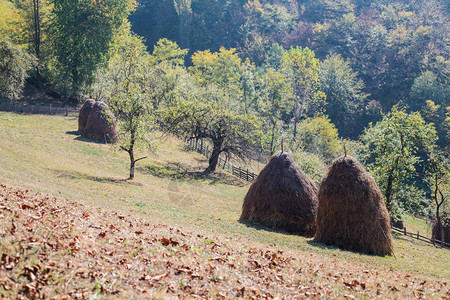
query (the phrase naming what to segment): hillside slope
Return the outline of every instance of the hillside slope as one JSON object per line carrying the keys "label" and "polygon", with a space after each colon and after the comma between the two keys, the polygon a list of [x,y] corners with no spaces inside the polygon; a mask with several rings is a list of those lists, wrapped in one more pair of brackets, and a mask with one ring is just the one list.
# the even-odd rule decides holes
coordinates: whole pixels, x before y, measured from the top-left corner
{"label": "hillside slope", "polygon": [[[110,222],[108,215],[110,210],[133,216],[145,224],[164,224],[165,228],[155,232],[168,231],[169,227],[176,228],[185,233],[194,232],[214,241],[220,240],[230,244],[230,249],[248,249],[256,245],[262,249],[271,248],[283,251],[303,260],[311,256],[321,260],[342,266],[343,270],[350,266],[354,266],[361,271],[375,269],[380,273],[398,272],[428,281],[433,282],[450,279],[449,251],[394,233],[394,250],[397,257],[380,257],[364,255],[314,243],[310,239],[258,227],[249,227],[238,222],[243,199],[249,185],[220,170],[208,177],[199,176],[207,164],[204,157],[186,149],[184,143],[172,138],[160,139],[158,151],[140,164],[134,181],[123,181],[128,173],[128,159],[125,153],[113,150],[110,146],[86,140],[76,134],[77,119],[73,117],[34,115],[24,115],[0,112],[0,183],[68,199],[82,205],[90,216],[108,210],[105,222]],[[12,224],[1,218],[2,225],[7,233]],[[99,233],[90,233],[94,238]],[[25,210],[25,214],[35,215]],[[71,251],[64,250],[69,255]]]}
{"label": "hillside slope", "polygon": [[450,297],[448,290],[450,281],[416,276],[403,272],[367,266],[360,263],[349,264],[345,260],[316,254],[281,250],[276,247],[254,243],[244,244],[212,234],[199,233],[148,221],[108,210],[89,208],[79,203],[0,184],[1,230],[0,295],[4,297],[57,298],[64,296],[86,299],[93,295],[147,298],[174,296],[178,297],[227,298],[268,298],[279,297],[316,298],[323,297],[332,298],[377,297],[384,298],[433,296]]}

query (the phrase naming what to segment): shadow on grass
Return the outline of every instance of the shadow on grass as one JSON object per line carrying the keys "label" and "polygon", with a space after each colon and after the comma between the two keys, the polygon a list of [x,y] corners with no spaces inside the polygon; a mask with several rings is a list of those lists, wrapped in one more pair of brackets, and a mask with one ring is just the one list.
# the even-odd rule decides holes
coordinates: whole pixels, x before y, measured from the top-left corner
{"label": "shadow on grass", "polygon": [[216,172],[214,173],[206,174],[202,171],[194,171],[190,170],[190,167],[184,164],[176,162],[170,162],[164,165],[158,164],[153,164],[137,167],[137,170],[142,173],[152,175],[161,178],[167,178],[180,180],[195,181],[199,181],[204,182],[209,181],[209,185],[224,184],[242,187],[245,183],[231,175],[223,173]]}
{"label": "shadow on grass", "polygon": [[267,227],[262,225],[250,223],[245,221],[239,220],[237,221],[249,228],[252,228],[259,231],[264,231],[268,232],[281,234],[291,236],[300,236],[306,238],[312,238],[307,236],[306,236],[303,234],[299,233],[291,232],[284,230],[271,227]]}
{"label": "shadow on grass", "polygon": [[295,235],[299,236],[298,234],[292,233],[284,230],[278,229],[272,227],[268,227],[261,225],[250,223],[249,223],[245,221],[238,220],[238,222],[248,227],[248,228],[252,228],[257,230],[260,231],[265,231],[274,233],[278,233],[286,235]]}
{"label": "shadow on grass", "polygon": [[78,131],[67,131],[66,134],[73,135],[81,136],[80,132]]}
{"label": "shadow on grass", "polygon": [[80,141],[88,143],[103,144],[105,144],[105,142],[101,141],[99,141],[84,137],[79,131],[68,131],[65,133],[69,135],[73,135],[78,136],[73,139],[79,141]]}
{"label": "shadow on grass", "polygon": [[75,171],[71,171],[52,169],[48,169],[51,171],[55,173],[57,178],[76,179],[83,179],[97,182],[102,183],[121,184],[125,184],[137,186],[142,186],[142,184],[128,179],[119,179],[111,177],[108,177],[94,176],[80,172]]}
{"label": "shadow on grass", "polygon": [[306,242],[311,246],[326,250],[331,250],[329,251],[336,250],[340,250],[347,251],[355,253],[355,252],[339,248],[339,247],[333,245],[329,245],[315,241],[316,240],[312,239]]}
{"label": "shadow on grass", "polygon": [[307,242],[310,246],[319,248],[324,250],[333,251],[340,250],[338,251],[344,252],[351,253],[356,255],[372,257],[382,257],[380,258],[386,257],[384,258],[390,257],[394,257],[396,256],[386,255],[380,255],[368,253],[352,249],[347,249],[343,247],[339,247],[334,245],[331,245],[315,241],[314,239],[308,241]]}

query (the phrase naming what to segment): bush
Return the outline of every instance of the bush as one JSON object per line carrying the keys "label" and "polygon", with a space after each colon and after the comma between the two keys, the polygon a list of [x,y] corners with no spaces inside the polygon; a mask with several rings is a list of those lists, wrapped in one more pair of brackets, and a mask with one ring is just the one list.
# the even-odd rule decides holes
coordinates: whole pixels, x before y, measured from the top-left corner
{"label": "bush", "polygon": [[327,168],[325,164],[319,156],[314,154],[299,150],[293,153],[294,161],[298,164],[305,174],[315,182],[319,184],[321,180],[325,173]]}
{"label": "bush", "polygon": [[29,71],[32,67],[34,63],[34,58],[15,45],[7,41],[0,41],[0,96],[10,99],[17,99],[20,95],[23,89]]}
{"label": "bush", "polygon": [[308,152],[318,155],[326,162],[331,162],[336,157],[343,154],[342,148],[339,142],[338,135],[338,131],[326,116],[317,116],[319,117],[309,118],[301,122],[298,129],[298,142],[301,149]]}

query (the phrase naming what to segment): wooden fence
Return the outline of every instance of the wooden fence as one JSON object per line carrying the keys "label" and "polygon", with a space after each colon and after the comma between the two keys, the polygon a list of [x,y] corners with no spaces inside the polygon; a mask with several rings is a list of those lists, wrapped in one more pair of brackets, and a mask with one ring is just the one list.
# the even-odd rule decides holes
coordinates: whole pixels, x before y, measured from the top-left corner
{"label": "wooden fence", "polygon": [[0,111],[6,111],[23,113],[34,114],[60,115],[68,116],[69,115],[74,115],[78,113],[78,109],[76,108],[66,106],[64,107],[59,106],[55,106],[51,104],[47,105],[29,105],[22,102],[8,102],[6,103],[0,103]]}
{"label": "wooden fence", "polygon": [[415,239],[420,240],[429,244],[435,245],[436,246],[440,246],[447,249],[450,249],[450,244],[448,243],[443,242],[439,240],[430,239],[430,238],[420,235],[420,232],[415,233],[409,232],[407,231],[406,227],[403,227],[403,229],[395,228],[397,227],[392,227],[394,231],[396,231],[405,235],[408,236],[408,235]]}
{"label": "wooden fence", "polygon": [[[240,166],[236,167],[236,166],[229,162],[228,158],[224,159],[220,157],[218,161],[218,166],[223,169],[229,172],[233,175],[238,177],[244,180],[251,182],[255,180],[258,175],[252,172],[247,169],[241,168]],[[203,145],[203,141],[192,138],[184,138],[185,142],[189,144],[189,146],[199,153],[203,155],[208,158],[210,158],[212,153],[208,145]]]}

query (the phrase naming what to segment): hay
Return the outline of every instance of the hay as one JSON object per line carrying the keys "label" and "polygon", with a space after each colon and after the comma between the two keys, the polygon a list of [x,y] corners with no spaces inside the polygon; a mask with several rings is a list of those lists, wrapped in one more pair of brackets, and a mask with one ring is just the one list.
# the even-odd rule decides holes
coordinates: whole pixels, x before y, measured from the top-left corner
{"label": "hay", "polygon": [[446,243],[450,243],[450,228],[449,224],[446,224],[446,222],[442,221],[443,222],[443,226],[442,226],[438,223],[437,219],[434,219],[432,225],[432,239],[439,241],[442,241],[442,228],[443,227],[444,235],[444,242]]}
{"label": "hay", "polygon": [[95,100],[91,99],[87,99],[89,100],[86,100],[81,109],[80,109],[78,121],[78,132],[82,134],[84,134],[84,130],[86,126],[87,121],[93,109],[95,102]]}
{"label": "hay", "polygon": [[289,154],[285,153],[279,153],[272,156],[269,162],[263,169],[250,187],[248,192],[244,200],[240,222],[265,226],[286,231],[290,233],[299,234],[307,236],[313,236],[316,228],[315,223],[318,205],[317,198],[317,185],[305,175]]}
{"label": "hay", "polygon": [[335,159],[322,180],[318,193],[319,205],[317,220],[317,232],[314,240],[323,243],[354,251],[363,252],[369,254],[381,255],[392,254],[393,245],[390,224],[390,218],[381,193],[373,178],[355,158],[348,156]]}
{"label": "hay", "polygon": [[94,101],[90,99],[85,102],[85,103],[80,111],[79,118],[79,131],[86,137],[99,141],[104,142],[106,138],[107,142],[115,142],[117,139],[117,125],[114,116],[107,105],[103,102],[99,101]]}

